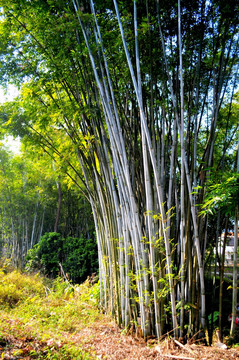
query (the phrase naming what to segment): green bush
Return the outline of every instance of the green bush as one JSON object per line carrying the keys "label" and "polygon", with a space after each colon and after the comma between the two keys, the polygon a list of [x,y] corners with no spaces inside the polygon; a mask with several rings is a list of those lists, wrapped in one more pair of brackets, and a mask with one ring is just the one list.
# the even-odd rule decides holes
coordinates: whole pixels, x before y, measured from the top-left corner
{"label": "green bush", "polygon": [[84,239],[83,237],[77,238],[67,237],[63,242],[63,252],[64,256],[63,265],[64,270],[69,274],[71,278],[74,283],[81,283],[86,280],[87,277],[96,272],[98,272],[98,258],[97,247],[96,242],[92,239]]}
{"label": "green bush", "polygon": [[71,279],[73,283],[82,283],[89,276],[93,273],[98,273],[98,261],[97,246],[94,239],[86,239],[82,236],[79,238],[68,237],[64,238],[59,234],[54,232],[43,234],[39,243],[35,245],[33,249],[29,250],[26,259],[27,263],[25,268],[30,271],[38,269],[46,275],[55,278],[59,275],[60,270],[59,263],[61,263],[65,273]]}

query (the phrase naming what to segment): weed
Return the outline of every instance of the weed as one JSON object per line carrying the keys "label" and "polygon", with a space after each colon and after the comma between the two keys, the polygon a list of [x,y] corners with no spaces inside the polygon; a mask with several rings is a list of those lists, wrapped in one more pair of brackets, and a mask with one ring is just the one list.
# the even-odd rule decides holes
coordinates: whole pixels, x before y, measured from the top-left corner
{"label": "weed", "polygon": [[35,297],[36,295],[41,296],[45,294],[44,288],[43,281],[38,275],[32,276],[28,276],[21,273],[15,270],[11,272],[5,274],[2,268],[0,272],[0,307],[9,307],[11,308],[30,297]]}
{"label": "weed", "polygon": [[[60,278],[52,281],[48,280],[46,285],[46,279],[38,275],[30,275],[22,274],[16,270],[10,271],[5,271],[0,267],[0,315],[2,320],[0,324],[0,358],[5,352],[14,357],[20,357],[26,354],[32,359],[56,359],[69,360],[71,359],[82,360],[94,359],[95,357],[86,353],[80,345],[71,343],[71,336],[90,324],[97,319],[102,317],[97,308],[99,292],[99,284],[92,285],[88,279],[84,284],[73,286],[71,283],[62,281]],[[10,345],[13,341],[19,344],[15,347]]]}

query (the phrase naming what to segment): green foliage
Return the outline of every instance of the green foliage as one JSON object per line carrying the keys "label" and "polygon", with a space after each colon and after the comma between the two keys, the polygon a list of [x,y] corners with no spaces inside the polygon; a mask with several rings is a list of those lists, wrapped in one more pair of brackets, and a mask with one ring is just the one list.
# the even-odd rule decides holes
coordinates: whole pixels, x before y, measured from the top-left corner
{"label": "green foliage", "polygon": [[[91,324],[95,321],[101,320],[102,316],[98,311],[98,303],[99,283],[93,284],[88,280],[81,285],[71,286],[71,291],[69,291],[69,284],[58,278],[54,281],[35,275],[23,274],[15,270],[6,273],[5,267],[0,267],[0,338],[2,343],[8,346],[7,354],[11,349],[9,343],[15,339],[22,339],[19,343],[23,344],[26,338],[26,345],[17,347],[18,352],[12,355],[25,357],[27,355],[32,359],[74,359],[83,360],[94,359],[94,356],[87,353],[80,342],[73,343],[70,336]],[[5,349],[1,348],[2,359],[3,358]]]}
{"label": "green foliage", "polygon": [[211,324],[212,322],[214,327],[218,322],[219,316],[219,312],[217,311],[214,312],[210,314],[209,313],[208,320]]}
{"label": "green foliage", "polygon": [[42,236],[40,242],[35,245],[33,249],[29,250],[28,254],[26,258],[27,261],[26,270],[40,269],[45,274],[52,277],[56,277],[59,273],[59,263],[61,263],[65,272],[74,283],[82,283],[90,274],[98,272],[97,246],[94,239],[86,239],[82,236],[78,238],[67,237],[65,240],[60,234],[52,232],[53,233],[47,233]]}
{"label": "green foliage", "polygon": [[98,270],[98,260],[96,240],[92,239],[86,239],[81,236],[80,238],[67,237],[63,242],[63,251],[64,255],[63,266],[64,270],[68,273],[73,281],[79,283],[85,280],[87,276],[99,271]]}
{"label": "green foliage", "polygon": [[56,277],[59,272],[59,261],[61,264],[62,260],[62,255],[63,240],[60,234],[56,233],[52,232],[54,233],[47,233],[41,237],[41,238],[40,242],[36,245],[38,248],[37,255],[40,260],[41,265],[47,275],[50,276]]}
{"label": "green foliage", "polygon": [[[58,230],[63,236],[70,235],[78,238],[81,233],[83,237],[90,238],[93,234],[94,228],[90,205],[77,190],[72,188],[71,184],[67,181],[65,176],[53,160],[49,161],[49,156],[38,149],[37,153],[34,146],[30,142],[26,148],[22,143],[21,153],[14,155],[0,143],[0,251],[1,256],[11,256],[13,264],[19,264],[26,255],[27,249],[32,248],[39,240],[40,235],[53,230],[55,225],[59,194],[58,192],[57,183],[61,184],[62,200],[58,225]],[[23,236],[27,243],[23,246],[22,242]]]}
{"label": "green foliage", "polygon": [[201,213],[203,215],[209,214],[213,214],[220,209],[227,215],[234,215],[235,208],[239,198],[239,173],[224,173],[223,178],[220,182],[216,183],[211,179],[208,186],[208,191],[205,197]]}

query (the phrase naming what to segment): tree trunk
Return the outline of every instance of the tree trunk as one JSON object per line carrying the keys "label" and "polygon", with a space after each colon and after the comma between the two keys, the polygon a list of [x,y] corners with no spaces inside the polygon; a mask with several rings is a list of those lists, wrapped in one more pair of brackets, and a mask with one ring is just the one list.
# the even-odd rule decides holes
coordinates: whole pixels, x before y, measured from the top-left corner
{"label": "tree trunk", "polygon": [[224,236],[222,253],[220,271],[220,276],[219,295],[219,337],[221,341],[223,340],[222,337],[222,322],[223,304],[223,291],[224,277],[225,253],[227,241],[228,222],[229,220],[228,216],[226,217],[225,228],[225,232]]}
{"label": "tree trunk", "polygon": [[62,203],[62,192],[60,180],[60,176],[58,176],[57,186],[58,192],[58,204],[56,218],[54,228],[54,232],[58,232],[60,218]]}

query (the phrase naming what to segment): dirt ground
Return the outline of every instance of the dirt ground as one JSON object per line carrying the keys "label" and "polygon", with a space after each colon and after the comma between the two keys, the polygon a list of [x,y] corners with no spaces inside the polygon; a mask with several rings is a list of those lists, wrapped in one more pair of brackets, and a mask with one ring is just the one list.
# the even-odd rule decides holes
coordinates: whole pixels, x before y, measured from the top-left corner
{"label": "dirt ground", "polygon": [[[142,338],[132,334],[125,335],[113,321],[107,321],[104,323],[100,322],[96,322],[89,324],[78,332],[74,334],[67,332],[63,332],[60,343],[54,343],[53,339],[46,342],[37,340],[33,337],[16,334],[12,335],[8,335],[0,339],[0,359],[11,360],[22,359],[29,360],[41,358],[54,359],[54,352],[65,344],[70,344],[74,343],[77,348],[79,343],[79,353],[81,348],[86,352],[91,354],[92,358],[114,360],[165,360],[172,359],[191,360],[195,359],[202,360],[234,360],[239,359],[239,348],[223,349],[216,344],[209,347],[195,343],[184,345],[168,337],[159,342],[155,340],[148,341],[147,344]],[[51,349],[51,353],[50,357],[47,349]],[[64,359],[74,360],[64,356]]]}
{"label": "dirt ground", "polygon": [[123,335],[117,325],[112,322],[105,325],[98,324],[99,326],[88,327],[84,329],[79,333],[74,335],[71,339],[75,342],[79,342],[84,344],[84,348],[96,355],[98,359],[131,360],[165,360],[174,359],[189,360],[193,359],[204,360],[234,360],[239,359],[239,348],[229,349],[222,349],[216,344],[213,346],[208,346],[193,344],[189,345],[189,344],[184,345],[169,338],[165,339],[160,342],[150,341],[146,344],[143,339],[132,335]]}

